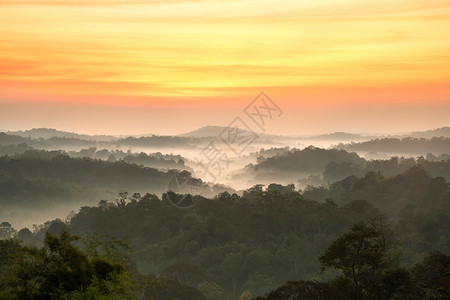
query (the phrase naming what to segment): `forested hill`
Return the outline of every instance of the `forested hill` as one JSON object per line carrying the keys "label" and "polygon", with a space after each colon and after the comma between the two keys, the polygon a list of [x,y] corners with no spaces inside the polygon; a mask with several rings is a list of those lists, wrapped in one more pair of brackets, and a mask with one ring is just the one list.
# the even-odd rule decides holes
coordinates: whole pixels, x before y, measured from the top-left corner
{"label": "forested hill", "polygon": [[40,138],[24,137],[17,135],[13,135],[0,132],[0,146],[9,146],[14,145],[25,144],[31,147],[42,149],[63,149],[73,147],[92,147],[96,146],[99,142],[93,140],[89,140],[81,139],[77,137],[65,137],[65,136],[45,138]]}
{"label": "forested hill", "polygon": [[18,201],[26,202],[32,198],[36,200],[51,196],[62,200],[68,197],[84,196],[83,189],[109,189],[116,192],[122,189],[148,190],[157,193],[162,193],[173,173],[162,172],[151,168],[145,168],[119,161],[114,163],[86,158],[73,158],[63,155],[44,157],[36,151],[37,156],[24,156],[11,158],[7,156],[0,157],[0,191],[3,204],[10,202],[14,203]]}
{"label": "forested hill", "polygon": [[446,137],[433,137],[428,139],[424,138],[417,138],[407,137],[402,139],[396,138],[391,138],[375,139],[368,141],[358,143],[344,144],[339,144],[337,148],[349,151],[380,152],[378,153],[390,153],[416,155],[422,155],[424,156],[429,153],[436,154],[450,153],[450,138]]}
{"label": "forested hill", "polygon": [[367,202],[389,215],[396,215],[406,209],[411,209],[423,213],[450,213],[450,186],[446,180],[442,177],[431,178],[422,166],[414,166],[403,173],[392,177],[385,177],[382,173],[378,172],[370,171],[363,177],[350,176],[345,179],[331,184],[329,188],[308,186],[305,190],[303,195],[308,198],[320,201],[332,200],[335,204],[344,205],[350,202],[359,200]]}
{"label": "forested hill", "polygon": [[164,276],[181,268],[203,274],[188,284],[190,289],[199,288],[201,282],[214,283],[223,289],[234,300],[244,291],[251,291],[254,296],[263,294],[283,284],[288,280],[311,280],[321,278],[331,278],[335,273],[320,274],[319,255],[324,253],[330,243],[354,224],[360,222],[381,222],[389,228],[393,245],[401,255],[401,265],[407,267],[419,262],[431,251],[450,252],[450,190],[448,182],[441,178],[431,178],[419,167],[415,167],[392,179],[372,172],[361,178],[349,177],[324,191],[323,198],[316,194],[322,191],[307,190],[303,192],[296,191],[293,186],[271,185],[264,189],[260,184],[245,191],[242,196],[228,193],[223,193],[211,199],[203,198],[191,209],[179,209],[151,194],[130,196],[118,204],[101,200],[98,206],[84,207],[67,223],[58,220],[46,223],[26,242],[33,243],[38,242],[46,231],[57,234],[64,229],[77,234],[94,233],[119,237],[128,236],[133,250],[132,259],[143,273],[151,272]]}
{"label": "forested hill", "polygon": [[151,148],[166,149],[170,148],[179,149],[201,149],[208,143],[217,137],[189,137],[156,135],[135,137],[131,136],[112,139],[104,138],[95,139],[95,136],[73,135],[61,135],[44,138],[34,138],[30,136],[21,136],[8,133],[0,132],[0,146],[9,146],[23,144],[36,149],[55,150],[70,150],[93,147],[116,149],[122,147],[126,149],[135,148]]}
{"label": "forested hill", "polygon": [[295,149],[280,151],[280,153],[269,157],[265,156],[263,152],[258,153],[257,163],[248,165],[243,169],[234,174],[233,179],[252,184],[258,184],[260,183],[267,184],[271,182],[290,183],[296,183],[298,179],[312,175],[318,175],[322,174],[328,164],[333,163],[351,163],[357,165],[364,164],[365,160],[355,153],[351,153],[344,150],[331,149],[329,150],[311,146],[301,150]]}
{"label": "forested hill", "polygon": [[443,137],[450,138],[450,127],[446,126],[448,127],[443,127],[425,131],[421,132],[412,132],[410,135],[413,137],[420,138],[424,138]]}
{"label": "forested hill", "polygon": [[[90,199],[98,196],[109,190],[114,196],[120,191],[146,191],[160,195],[165,192],[171,179],[179,171],[171,170],[164,172],[156,169],[128,163],[121,161],[111,162],[88,158],[72,158],[57,151],[53,152],[41,151],[30,151],[22,155],[13,157],[5,156],[0,156],[0,197],[2,205],[10,205],[48,203],[60,203],[74,199]],[[202,191],[214,195],[225,189],[223,187],[209,186]],[[231,188],[226,190],[233,191]]]}
{"label": "forested hill", "polygon": [[74,133],[72,132],[62,131],[50,128],[33,128],[33,129],[21,131],[11,131],[6,134],[19,136],[27,138],[38,139],[42,138],[47,139],[54,137],[67,138],[72,138],[85,140],[106,141],[111,141],[117,139],[117,137],[109,135],[91,135]]}
{"label": "forested hill", "polygon": [[235,173],[234,178],[254,184],[259,183],[267,184],[271,182],[289,183],[300,184],[300,186],[312,185],[316,186],[320,185],[327,186],[332,183],[343,179],[349,176],[363,177],[369,171],[380,172],[386,176],[395,176],[404,172],[414,166],[421,166],[431,177],[443,177],[450,181],[450,163],[449,156],[445,154],[437,156],[429,154],[424,157],[411,158],[399,157],[392,157],[386,160],[380,159],[367,160],[361,157],[357,153],[339,149],[322,149],[311,146],[302,150],[279,148],[266,151],[274,155],[268,156],[263,151],[253,154],[257,156],[257,163],[248,165],[243,169]]}
{"label": "forested hill", "polygon": [[258,164],[252,168],[258,171],[270,171],[276,169],[281,169],[288,173],[291,172],[297,172],[314,173],[322,170],[331,162],[339,163],[342,162],[363,163],[364,159],[360,157],[355,153],[351,153],[343,150],[338,150],[334,149],[328,150],[311,146],[302,150],[296,150],[264,159],[260,160]]}

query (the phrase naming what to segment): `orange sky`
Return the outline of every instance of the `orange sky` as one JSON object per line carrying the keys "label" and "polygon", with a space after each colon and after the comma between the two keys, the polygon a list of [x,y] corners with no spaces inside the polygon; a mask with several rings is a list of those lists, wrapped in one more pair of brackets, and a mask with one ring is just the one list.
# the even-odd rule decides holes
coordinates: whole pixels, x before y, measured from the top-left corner
{"label": "orange sky", "polygon": [[[283,118],[275,122],[268,131],[288,134],[343,130],[357,132],[397,132],[449,125],[450,107],[450,1],[352,0],[279,1],[233,0],[209,1],[163,0],[0,0],[0,130],[24,129],[43,126],[88,133],[171,133],[182,132],[204,125],[227,125],[261,91],[265,91],[286,112]],[[127,119],[127,125],[118,126],[117,117]]]}

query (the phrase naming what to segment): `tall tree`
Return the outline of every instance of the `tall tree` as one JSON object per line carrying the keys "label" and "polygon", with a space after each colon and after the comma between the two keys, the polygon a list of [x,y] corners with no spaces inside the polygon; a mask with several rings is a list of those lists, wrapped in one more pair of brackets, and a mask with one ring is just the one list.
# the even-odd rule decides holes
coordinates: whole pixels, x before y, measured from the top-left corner
{"label": "tall tree", "polygon": [[382,231],[374,226],[369,224],[360,223],[352,226],[350,230],[331,243],[325,253],[319,259],[322,264],[323,271],[327,268],[333,268],[341,272],[344,278],[351,281],[353,288],[352,299],[364,299],[375,293],[378,285],[388,268],[392,265],[392,261],[388,253],[388,249]]}

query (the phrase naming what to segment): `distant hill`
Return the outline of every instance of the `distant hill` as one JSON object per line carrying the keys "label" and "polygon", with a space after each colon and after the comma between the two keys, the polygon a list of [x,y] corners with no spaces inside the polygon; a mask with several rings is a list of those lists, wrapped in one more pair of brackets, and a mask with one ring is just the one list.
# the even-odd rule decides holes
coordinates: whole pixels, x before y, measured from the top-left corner
{"label": "distant hill", "polygon": [[333,133],[327,134],[323,134],[306,138],[309,140],[330,140],[349,141],[353,141],[368,140],[374,138],[373,136],[365,136],[358,134],[349,133],[343,132],[335,132]]}
{"label": "distant hill", "polygon": [[450,138],[450,127],[442,127],[440,128],[434,129],[421,132],[412,132],[410,135],[410,136],[418,138],[429,138],[427,139],[434,137],[445,137]]}
{"label": "distant hill", "polygon": [[0,146],[16,145],[25,144],[31,147],[38,149],[65,149],[68,147],[93,147],[97,146],[98,142],[97,140],[89,139],[83,139],[71,137],[51,137],[46,139],[44,138],[39,138],[25,137],[17,135],[7,134],[0,131]]}
{"label": "distant hill", "polygon": [[296,149],[273,156],[265,158],[263,157],[258,159],[256,164],[250,164],[246,166],[241,170],[237,171],[232,175],[232,179],[249,184],[269,184],[275,182],[284,183],[293,183],[302,178],[306,178],[311,175],[320,176],[324,171],[328,164],[333,163],[339,164],[344,163],[355,166],[364,164],[365,160],[357,155],[358,154],[336,149],[324,149],[311,146],[301,150]]}
{"label": "distant hill", "polygon": [[21,144],[26,143],[30,140],[23,137],[16,135],[8,134],[1,132],[0,133],[0,145],[6,145]]}
{"label": "distant hill", "polygon": [[356,143],[346,144],[340,144],[335,148],[351,151],[358,151],[382,153],[391,153],[413,155],[422,155],[424,156],[430,153],[439,155],[445,153],[450,153],[450,138],[442,137],[434,137],[427,139],[423,138],[406,137],[402,138],[391,138],[373,139],[373,140]]}
{"label": "distant hill", "polygon": [[15,135],[27,138],[30,137],[34,139],[38,138],[42,138],[47,139],[54,137],[75,138],[85,140],[107,141],[111,141],[117,139],[116,137],[108,135],[88,135],[62,131],[50,128],[33,128],[33,129],[22,131],[8,131],[7,133],[11,135]]}
{"label": "distant hill", "polygon": [[329,162],[334,162],[339,163],[343,162],[362,163],[364,160],[355,153],[350,153],[344,150],[332,149],[328,150],[311,146],[301,150],[296,150],[288,152],[275,156],[264,159],[259,162],[250,169],[260,172],[263,171],[275,171],[289,173],[289,172],[298,173],[304,173],[302,172],[312,173],[321,172]]}
{"label": "distant hill", "polygon": [[[269,134],[265,134],[258,131],[255,131],[259,138],[265,140],[289,140],[332,141],[339,141],[344,142],[355,141],[359,142],[383,138],[402,138],[406,137],[423,138],[441,137],[450,138],[450,127],[444,127],[425,131],[410,132],[410,134],[398,135],[377,135],[379,136],[358,134],[346,132],[336,132],[311,136],[288,136]],[[124,140],[128,137],[140,138],[141,137],[158,137],[153,134],[139,135],[125,135],[121,136],[103,135],[91,135],[62,131],[50,128],[33,128],[33,129],[21,131],[4,131],[6,134],[18,136],[25,138],[37,139],[42,138],[46,139],[55,138],[65,138],[89,141],[108,142],[120,140]],[[218,137],[228,127],[222,126],[205,126],[198,129],[182,134],[170,136],[170,137],[191,138],[197,139],[212,138]],[[244,129],[244,134],[248,135],[252,133]]]}
{"label": "distant hill", "polygon": [[215,137],[220,135],[226,128],[227,127],[221,126],[205,126],[198,129],[182,134],[178,136],[185,137],[198,137],[196,138],[203,137]]}
{"label": "distant hill", "polygon": [[[218,137],[222,132],[229,127],[223,126],[205,126],[198,129],[183,134],[177,135],[180,137],[205,138],[208,137]],[[280,135],[268,134],[262,133],[256,129],[253,133],[256,133],[259,138],[267,140],[275,139],[279,140],[280,139],[293,139],[293,137],[284,136]],[[251,136],[253,134],[247,130],[243,130],[242,134],[247,136]]]}
{"label": "distant hill", "polygon": [[[366,136],[359,134],[340,132],[310,136],[288,136],[268,134],[264,134],[257,131],[256,133],[260,138],[271,139],[275,138],[276,140],[283,139],[281,140],[288,139],[304,140],[331,141],[364,141],[369,140],[375,138],[375,136]],[[227,127],[221,126],[205,126],[198,129],[179,135],[179,136],[184,137],[215,137],[220,135]]]}
{"label": "distant hill", "polygon": [[345,132],[336,132],[327,134],[323,134],[306,137],[301,137],[302,139],[322,141],[331,140],[336,141],[364,141],[376,139],[387,138],[403,138],[408,137],[421,138],[425,138],[430,139],[434,137],[441,137],[450,138],[450,127],[443,127],[439,128],[425,131],[419,131],[408,133],[410,134],[392,135],[388,134],[368,135],[357,134]]}

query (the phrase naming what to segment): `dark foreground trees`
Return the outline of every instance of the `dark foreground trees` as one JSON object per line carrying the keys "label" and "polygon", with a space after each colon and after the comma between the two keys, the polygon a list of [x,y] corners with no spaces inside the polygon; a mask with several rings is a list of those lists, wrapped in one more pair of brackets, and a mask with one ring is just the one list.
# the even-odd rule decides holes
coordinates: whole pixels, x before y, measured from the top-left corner
{"label": "dark foreground trees", "polygon": [[[44,247],[40,249],[21,246],[15,239],[0,240],[0,299],[133,299],[137,298],[150,299],[227,299],[223,289],[215,283],[208,282],[203,269],[197,266],[188,264],[174,264],[160,273],[166,278],[158,280],[151,276],[145,277],[137,272],[120,249],[126,249],[127,245],[123,241],[112,239],[107,240],[97,235],[82,238],[63,231],[58,237],[46,232]],[[328,282],[306,281],[291,281],[256,300],[336,299],[450,299],[450,257],[440,252],[432,252],[420,263],[408,270],[399,266],[396,253],[390,248],[389,231],[386,227],[372,223],[357,223],[333,242],[319,259],[324,269],[332,269],[340,274]],[[249,291],[253,291],[251,284],[245,284]],[[239,299],[250,299],[244,297],[244,292]],[[270,280],[264,280],[268,285]]]}
{"label": "dark foreground trees", "polygon": [[[351,295],[351,299],[388,299],[394,296],[401,296],[402,287],[408,283],[407,276],[403,276],[403,270],[398,268],[395,255],[391,253],[383,226],[377,226],[370,224],[359,223],[352,226],[350,230],[331,243],[324,255],[319,258],[325,271],[326,268],[333,268],[342,274],[333,281],[335,286]],[[385,284],[398,277],[405,279],[403,282],[397,282],[393,288],[385,289]]]}
{"label": "dark foreground trees", "polygon": [[450,299],[450,257],[442,253],[436,251],[431,253],[424,259],[422,263],[416,265],[411,271],[411,278],[416,283],[420,297],[431,299]]}
{"label": "dark foreground trees", "polygon": [[305,281],[291,281],[262,297],[257,297],[256,300],[303,300],[312,299],[316,300],[337,299],[367,300],[376,299],[450,299],[450,257],[440,252],[432,252],[427,255],[422,262],[417,264],[409,270],[398,266],[397,255],[390,247],[383,227],[368,223],[359,223],[352,226],[348,231],[332,242],[324,254],[319,258],[324,270],[330,268],[341,273],[329,282]]}
{"label": "dark foreground trees", "polygon": [[[203,198],[192,209],[179,209],[154,195],[122,194],[116,203],[104,201],[93,207],[83,207],[67,221],[56,220],[35,228],[31,236],[29,230],[22,229],[17,232],[5,221],[3,228],[4,236],[14,235],[29,245],[40,245],[45,236],[45,231],[56,234],[65,229],[74,234],[83,235],[87,233],[120,237],[128,236],[130,245],[134,250],[130,258],[144,274],[154,273],[166,277],[166,290],[145,290],[144,299],[194,299],[200,297],[199,291],[209,300],[226,297],[235,300],[241,295],[244,299],[263,295],[288,281],[297,280],[310,280],[303,284],[295,284],[284,290],[301,293],[296,289],[306,287],[305,291],[316,292],[314,279],[338,290],[348,299],[407,299],[413,291],[416,299],[426,299],[447,293],[448,274],[445,256],[435,256],[414,272],[410,269],[430,252],[436,250],[448,255],[450,231],[450,185],[444,180],[429,177],[419,169],[415,168],[395,178],[384,178],[380,174],[370,173],[363,178],[350,177],[329,189],[323,201],[308,200],[308,193],[295,191],[290,186],[271,185],[265,190],[258,185],[244,192],[242,196],[225,192],[210,199]],[[395,232],[394,245],[402,255],[398,265],[380,227],[357,223],[385,218]],[[328,271],[321,275],[318,257],[322,253],[327,257]],[[91,262],[94,258],[90,246],[82,248]],[[396,207],[400,214],[388,213],[390,207]],[[10,271],[8,266],[0,269],[2,276]],[[69,293],[85,293],[89,290],[83,287],[81,291],[73,291]],[[347,233],[349,226],[359,224]],[[444,266],[438,268],[426,269],[435,265]],[[376,209],[372,204],[380,204],[380,209]],[[335,280],[325,282],[338,274]]]}
{"label": "dark foreground trees", "polygon": [[324,269],[332,268],[342,273],[329,283],[351,299],[450,299],[450,257],[440,252],[432,252],[420,263],[408,270],[399,266],[398,259],[398,253],[392,251],[387,231],[382,225],[377,226],[369,223],[360,223],[354,225],[345,233],[331,243],[324,255],[318,257]]}
{"label": "dark foreground trees", "polygon": [[284,285],[262,297],[257,297],[256,300],[303,300],[307,299],[324,300],[328,299],[343,300],[347,299],[338,289],[329,284],[320,282],[304,281],[291,281],[293,282],[288,282]]}
{"label": "dark foreground trees", "polygon": [[152,278],[147,278],[137,273],[127,262],[125,258],[117,249],[122,243],[114,241],[106,243],[91,240],[86,244],[92,247],[85,251],[73,244],[80,238],[63,231],[59,237],[47,233],[44,242],[44,247],[40,249],[21,246],[16,240],[0,240],[0,299],[134,299],[142,289],[149,286],[158,287],[159,282]]}

